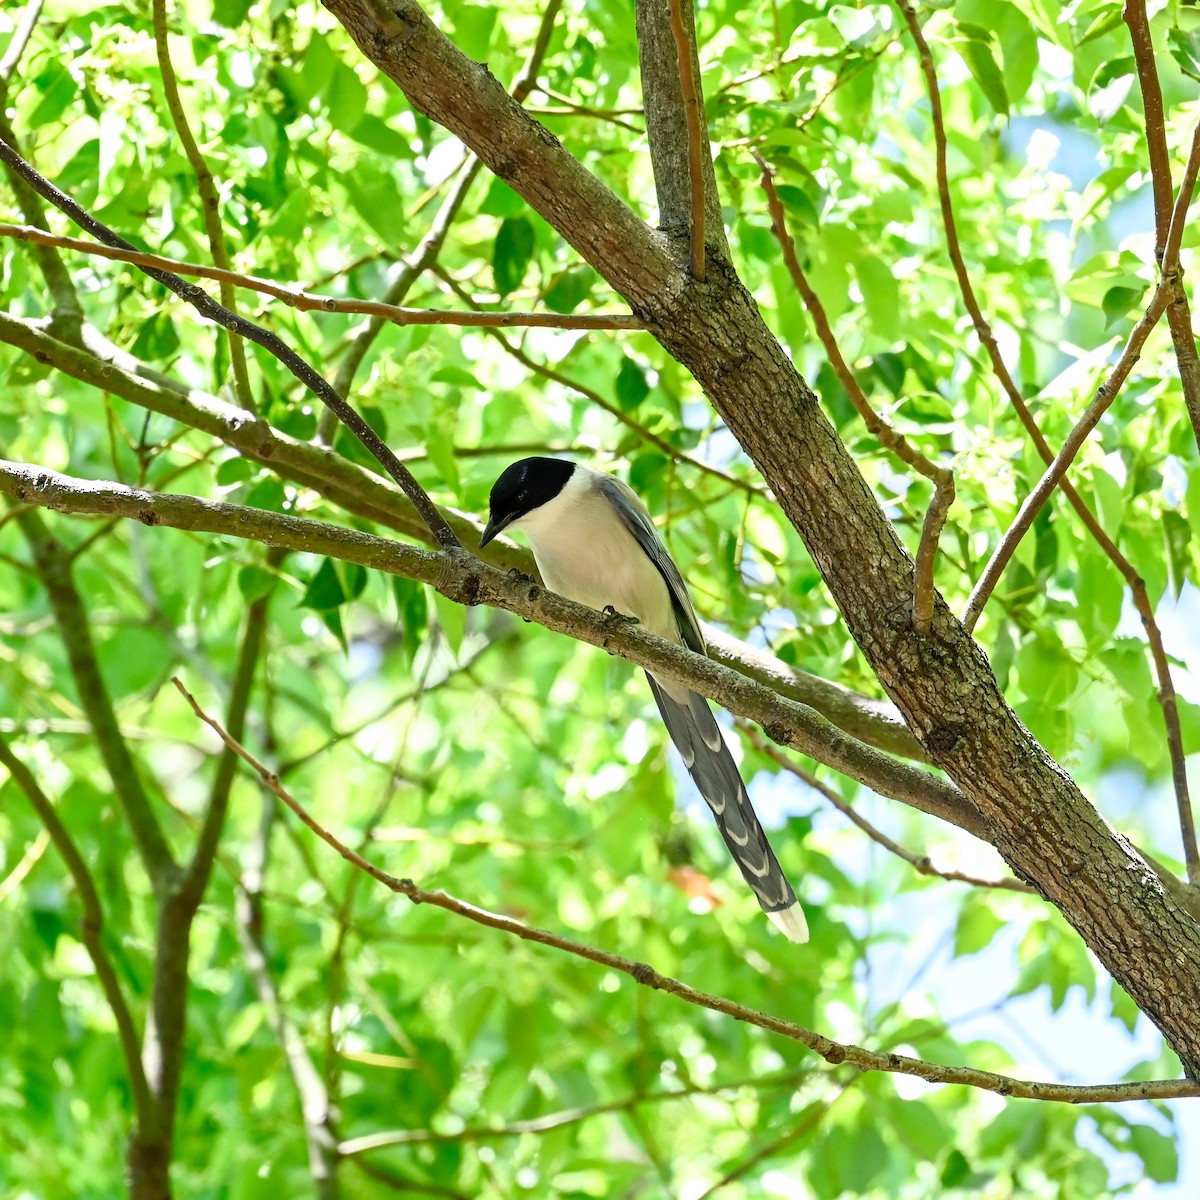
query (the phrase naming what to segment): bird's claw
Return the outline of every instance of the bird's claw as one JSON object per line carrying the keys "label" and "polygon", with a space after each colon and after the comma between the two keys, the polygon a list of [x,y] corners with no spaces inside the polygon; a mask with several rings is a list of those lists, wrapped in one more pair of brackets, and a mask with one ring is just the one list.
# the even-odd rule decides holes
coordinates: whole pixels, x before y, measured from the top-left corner
{"label": "bird's claw", "polygon": [[601,610],[603,616],[608,623],[615,624],[640,624],[639,619],[633,616],[619,612],[613,605],[607,605]]}

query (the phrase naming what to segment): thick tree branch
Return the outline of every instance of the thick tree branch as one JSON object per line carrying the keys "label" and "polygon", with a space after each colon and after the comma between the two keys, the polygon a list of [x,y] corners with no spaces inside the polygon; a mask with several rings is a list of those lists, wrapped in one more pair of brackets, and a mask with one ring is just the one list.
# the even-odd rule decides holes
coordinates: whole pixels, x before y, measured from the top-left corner
{"label": "thick tree branch", "polygon": [[683,9],[684,0],[668,0],[669,23],[676,52],[680,91],[683,103],[687,135],[687,156],[690,191],[690,272],[695,279],[703,282],[705,275],[705,236],[706,214],[704,153],[707,139],[701,112],[693,57],[695,40],[694,21],[690,20],[685,24]]}
{"label": "thick tree branch", "polygon": [[887,757],[854,740],[809,708],[774,694],[769,688],[707,659],[663,640],[626,621],[613,621],[542,589],[528,576],[505,575],[463,551],[437,554],[313,520],[182,496],[168,496],[114,484],[78,480],[39,468],[0,462],[0,490],[23,502],[69,512],[125,516],[149,524],[249,538],[286,549],[318,553],[427,583],[457,603],[495,606],[688,682],[693,688],[762,725],[769,736],[861,781],[880,793],[903,801],[988,839],[985,824],[957,790],[935,776]]}
{"label": "thick tree branch", "polygon": [[[441,545],[451,547],[460,544],[451,528],[415,478],[363,419],[311,366],[276,335],[225,308],[212,299],[197,285],[190,285],[176,275],[155,268],[141,267],[145,273],[192,305],[204,316],[260,345],[275,357],[324,404],[333,410],[405,492]],[[43,177],[6,142],[0,138],[0,158],[43,197],[102,242],[126,250],[137,249],[94,218],[73,200]]]}
{"label": "thick tree branch", "polygon": [[705,118],[692,0],[636,0],[635,14],[644,110],[648,122],[670,132],[652,142],[650,148],[661,229],[689,250],[679,256],[690,258],[692,278],[704,280],[703,256],[706,249],[724,260],[729,256]]}
{"label": "thick tree branch", "polygon": [[[415,540],[432,542],[431,535],[402,493],[368,471],[330,451],[282,434],[261,417],[157,375],[132,373],[135,360],[106,361],[54,338],[36,323],[0,313],[0,340],[18,346],[36,359],[86,383],[214,436],[282,476],[313,490],[344,509]],[[854,737],[888,753],[923,761],[926,755],[890,705],[788,665],[712,626],[704,627],[711,657],[788,697],[813,708]],[[500,537],[487,546],[482,556],[499,568],[536,572],[531,553]],[[462,541],[471,546],[481,531],[478,520],[450,509],[442,509]]]}
{"label": "thick tree branch", "polygon": [[[170,117],[196,179],[204,225],[212,259],[217,268],[229,271],[231,265],[220,213],[220,201],[213,175],[193,135],[185,114],[169,49],[167,21],[167,0],[153,0],[153,28],[157,55],[166,101]],[[236,395],[241,407],[252,411],[256,410],[248,372],[244,343],[241,337],[231,330],[226,330],[234,378]],[[221,280],[220,295],[222,305],[231,312],[237,311],[233,281]]]}
{"label": "thick tree branch", "polygon": [[727,998],[700,991],[677,979],[663,975],[646,965],[474,906],[440,891],[428,891],[407,880],[389,875],[352,850],[319,824],[279,782],[275,775],[224,731],[218,722],[203,711],[181,682],[173,681],[199,717],[257,773],[262,783],[279,797],[309,829],[349,862],[386,887],[416,904],[429,904],[522,939],[555,948],[632,977],[639,984],[673,995],[688,1003],[723,1014],[805,1045],[832,1065],[849,1064],[863,1071],[875,1070],[916,1076],[930,1082],[966,1085],[1012,1097],[1071,1103],[1107,1103],[1139,1099],[1163,1099],[1200,1095],[1200,1085],[1187,1079],[1090,1085],[1066,1085],[1030,1082],[971,1068],[947,1066],[896,1054],[874,1052],[855,1045],[839,1043],[794,1023],[744,1006]]}

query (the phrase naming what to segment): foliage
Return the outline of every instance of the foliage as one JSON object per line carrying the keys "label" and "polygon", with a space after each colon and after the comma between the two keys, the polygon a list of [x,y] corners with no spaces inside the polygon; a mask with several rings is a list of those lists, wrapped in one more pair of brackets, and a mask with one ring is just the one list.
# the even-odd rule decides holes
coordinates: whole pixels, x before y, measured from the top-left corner
{"label": "foliage", "polygon": [[[941,955],[1013,967],[1002,1003],[1033,992],[1057,1012],[1076,990],[1107,1005],[1111,989],[1074,933],[1041,900],[931,879],[865,851],[859,835],[743,738],[743,773],[777,825],[774,844],[812,915],[813,943],[799,950],[773,935],[739,880],[670,757],[641,675],[598,652],[486,609],[461,610],[417,585],[224,537],[47,516],[72,559],[103,675],[158,817],[181,858],[193,847],[214,771],[214,745],[168,681],[178,673],[215,713],[230,696],[247,605],[270,594],[266,642],[245,736],[317,817],[388,871],[630,956],[739,1002],[866,1045],[1012,1073],[1048,1072],[1018,1039],[968,1040],[947,1016],[968,1006],[925,988],[909,929],[926,912]],[[1136,1176],[1166,1182],[1178,1172],[1172,1109],[1036,1105],[827,1067],[800,1046],[659,995],[581,962],[385,894],[281,815],[274,818],[262,917],[279,1004],[318,1066],[345,1139],[400,1129],[413,1143],[361,1154],[339,1168],[346,1195],[388,1195],[390,1184],[355,1169],[366,1161],[433,1195],[678,1196],[743,1196],[1108,1195]],[[705,103],[733,261],[914,552],[931,490],[868,437],[831,369],[778,252],[750,146],[772,163],[800,256],[870,400],[926,455],[953,462],[958,493],[937,561],[937,585],[956,612],[1043,468],[969,328],[938,218],[928,104],[912,46],[892,5],[782,2],[764,10],[713,0],[697,13]],[[499,469],[527,451],[583,454],[629,478],[661,522],[704,618],[814,674],[882,696],[797,536],[692,380],[646,333],[387,326],[370,345],[349,396],[440,505],[479,515]],[[960,0],[923,8],[947,110],[952,198],[967,266],[1011,368],[1051,446],[1059,446],[1137,318],[1156,277],[1138,81],[1117,2]],[[436,217],[464,151],[365,62],[341,27],[315,3],[186,0],[172,9],[170,49],[191,128],[219,185],[224,232],[236,269],[349,297],[381,298]],[[1126,788],[1105,815],[1161,858],[1178,856],[1166,740],[1145,640],[1119,575],[1057,497],[1019,548],[977,632],[1018,715],[1095,798]],[[79,936],[77,891],[52,846],[0,904],[3,1143],[0,1191],[17,1195],[118,1195],[133,1104],[114,1024]],[[50,0],[9,88],[9,120],[44,174],[139,246],[180,259],[210,260],[196,179],[167,110],[147,6]],[[177,1195],[302,1196],[312,1189],[300,1106],[272,1013],[247,965],[238,889],[255,862],[264,802],[256,780],[237,777],[215,870],[192,934],[187,1047],[173,1174]],[[90,866],[106,913],[104,942],[141,1023],[154,963],[155,900],[90,727],[53,612],[17,521],[0,525],[0,726],[51,796]],[[377,528],[214,438],[0,344],[0,444],[6,456],[73,474]],[[1075,483],[1166,611],[1197,577],[1200,507],[1197,449],[1164,325],[1071,473]],[[528,107],[582,161],[649,221],[656,216],[629,0],[565,4]],[[436,260],[404,300],[419,307],[622,312],[621,300],[513,190],[481,173]],[[233,402],[228,339],[134,269],[68,252],[65,258],[89,323],[149,368]],[[461,47],[507,85],[521,74],[543,12],[525,0],[494,7],[447,1],[428,10]],[[822,773],[905,845],[994,877],[1000,862],[960,832]],[[332,378],[364,317],[296,311],[241,291],[238,301]],[[1195,36],[1173,4],[1154,19],[1172,151],[1185,142],[1194,108]],[[275,428],[302,440],[317,436],[315,403],[271,356],[248,347],[254,405]],[[4,312],[40,320],[53,304],[29,246],[2,244]],[[13,779],[0,786],[0,869],[10,875],[42,827]],[[498,1137],[462,1133],[562,1113],[559,1126]],[[1112,984],[1112,1037],[1146,1022]],[[1200,707],[1180,700],[1185,750],[1200,751]],[[700,873],[715,910],[688,898],[681,866]],[[333,447],[352,462],[371,462],[343,430]],[[1168,1051],[1134,1075],[1177,1071]],[[0,55],[20,13],[0,13]],[[24,220],[7,189],[0,217]]]}

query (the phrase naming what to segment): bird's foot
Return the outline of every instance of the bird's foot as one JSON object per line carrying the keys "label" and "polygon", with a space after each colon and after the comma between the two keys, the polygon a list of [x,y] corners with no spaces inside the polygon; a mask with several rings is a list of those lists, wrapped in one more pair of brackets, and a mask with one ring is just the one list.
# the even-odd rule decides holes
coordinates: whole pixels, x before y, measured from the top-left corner
{"label": "bird's foot", "polygon": [[640,624],[639,618],[626,614],[620,612],[611,605],[607,605],[601,610],[606,622],[612,625],[633,624]]}

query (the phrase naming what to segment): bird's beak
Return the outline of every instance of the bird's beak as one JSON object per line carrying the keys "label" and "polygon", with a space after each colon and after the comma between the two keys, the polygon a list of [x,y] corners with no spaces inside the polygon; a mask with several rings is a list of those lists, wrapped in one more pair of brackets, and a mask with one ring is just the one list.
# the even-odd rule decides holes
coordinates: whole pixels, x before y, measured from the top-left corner
{"label": "bird's beak", "polygon": [[483,549],[504,529],[514,520],[513,514],[498,518],[494,516],[490,518],[480,538],[479,548]]}

